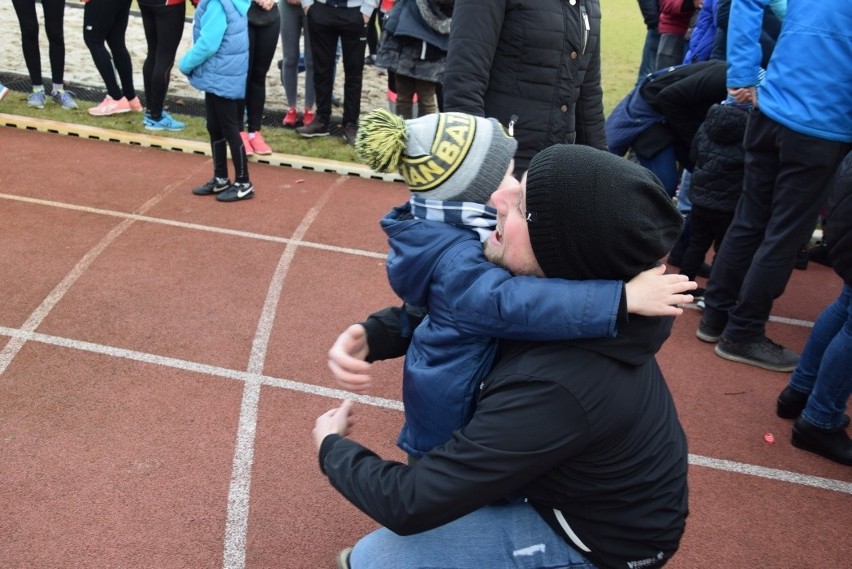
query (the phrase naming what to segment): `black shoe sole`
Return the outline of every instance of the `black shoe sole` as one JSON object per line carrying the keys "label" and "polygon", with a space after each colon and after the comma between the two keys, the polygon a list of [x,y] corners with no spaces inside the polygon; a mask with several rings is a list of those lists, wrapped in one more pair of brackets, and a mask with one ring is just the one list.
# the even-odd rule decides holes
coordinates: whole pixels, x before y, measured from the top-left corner
{"label": "black shoe sole", "polygon": [[318,133],[302,133],[297,130],[297,134],[302,137],[309,138],[320,137],[329,136],[330,132],[329,131]]}
{"label": "black shoe sole", "polygon": [[739,355],[726,352],[722,349],[721,345],[717,343],[714,349],[715,354],[720,357],[727,360],[754,366],[771,371],[782,372],[791,372],[795,370],[798,364],[780,365],[771,364]]}
{"label": "black shoe sole", "polygon": [[708,343],[717,343],[721,336],[721,332],[717,334],[713,334],[703,331],[700,328],[696,330],[696,337],[701,340]]}

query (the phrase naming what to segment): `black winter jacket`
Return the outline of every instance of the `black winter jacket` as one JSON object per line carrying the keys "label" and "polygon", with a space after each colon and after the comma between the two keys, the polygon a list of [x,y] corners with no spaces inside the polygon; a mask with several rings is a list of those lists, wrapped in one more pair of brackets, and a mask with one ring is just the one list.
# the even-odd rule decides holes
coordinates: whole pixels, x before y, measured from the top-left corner
{"label": "black winter jacket", "polygon": [[825,225],[825,238],[828,249],[828,254],[833,268],[846,284],[852,286],[852,152],[849,152],[839,166],[828,201],[829,212]]}
{"label": "black winter jacket", "polygon": [[560,143],[579,143],[606,150],[600,66],[600,6],[598,0],[577,0],[573,4],[567,0],[456,0],[443,85],[444,111],[458,111],[480,116],[494,117],[503,124],[518,141],[516,157],[516,174],[525,171],[533,155],[546,147]]}
{"label": "black winter jacket", "polygon": [[744,166],[745,153],[743,142],[749,112],[732,105],[715,104],[710,108],[693,141],[692,156],[694,166],[689,194],[693,204],[713,211],[734,212],[743,188]]}
{"label": "black winter jacket", "polygon": [[[362,511],[398,535],[407,535],[435,528],[508,496],[524,496],[561,537],[601,568],[659,567],[677,551],[687,515],[687,445],[673,402],[654,355],[670,332],[672,319],[635,317],[613,338],[568,342],[504,342],[501,357],[482,383],[474,417],[446,444],[433,449],[412,467],[382,459],[359,444],[333,434],[325,438],[320,448],[320,467],[335,488]],[[375,322],[367,324],[372,354]],[[386,317],[390,326],[400,323],[397,316]]]}

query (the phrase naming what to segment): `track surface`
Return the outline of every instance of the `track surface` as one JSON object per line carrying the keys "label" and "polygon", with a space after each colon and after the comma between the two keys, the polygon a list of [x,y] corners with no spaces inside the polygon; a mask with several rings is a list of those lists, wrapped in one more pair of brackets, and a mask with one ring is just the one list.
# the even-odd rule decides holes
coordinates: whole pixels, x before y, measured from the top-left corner
{"label": "track surface", "polygon": [[[333,554],[377,526],[336,494],[320,474],[309,434],[314,419],[346,394],[337,391],[325,365],[325,353],[339,331],[373,310],[397,302],[387,284],[383,264],[386,245],[377,220],[407,196],[401,184],[252,163],[249,170],[258,195],[252,200],[228,205],[189,194],[192,186],[209,179],[213,166],[206,156],[0,127],[0,251],[0,512],[0,567],[333,568]],[[789,376],[721,360],[693,334],[701,313],[691,308],[679,320],[658,358],[674,393],[690,446],[690,517],[681,550],[670,568],[806,568],[851,565],[852,470],[790,446],[790,423],[774,416],[774,400]],[[768,335],[795,350],[803,348],[811,323],[840,290],[841,280],[829,269],[812,263],[806,271],[797,271],[774,310]],[[404,459],[393,443],[401,423],[399,362],[379,363],[380,388],[358,406],[356,437],[389,458]]]}

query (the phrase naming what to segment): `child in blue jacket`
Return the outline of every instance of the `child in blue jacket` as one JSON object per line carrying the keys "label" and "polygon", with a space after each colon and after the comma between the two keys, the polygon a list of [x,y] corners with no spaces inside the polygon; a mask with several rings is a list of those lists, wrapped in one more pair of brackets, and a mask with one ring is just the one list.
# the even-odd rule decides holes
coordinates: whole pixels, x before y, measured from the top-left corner
{"label": "child in blue jacket", "polygon": [[[196,9],[193,26],[193,46],[179,61],[179,70],[187,76],[190,84],[205,93],[206,125],[210,137],[214,169],[213,179],[193,189],[195,195],[215,195],[218,201],[231,202],[249,199],[254,196],[254,190],[249,178],[246,153],[240,134],[241,126],[241,102],[244,98],[248,68],[248,57],[249,47],[247,13],[252,0],[200,0]],[[227,148],[230,148],[235,172],[235,179],[233,185],[228,177]]]}
{"label": "child in blue jacket", "polygon": [[497,349],[497,338],[552,340],[615,336],[617,322],[626,321],[628,312],[650,315],[673,315],[681,312],[674,304],[692,301],[690,295],[679,294],[696,286],[683,276],[663,275],[660,267],[644,272],[625,285],[620,281],[571,281],[514,275],[485,259],[482,244],[496,227],[496,211],[485,204],[492,193],[504,184],[519,183],[512,177],[513,157],[517,144],[496,120],[457,113],[432,114],[406,121],[381,108],[362,118],[355,146],[358,157],[375,170],[387,173],[398,169],[412,193],[409,202],[392,210],[381,223],[391,245],[386,265],[391,286],[407,305],[429,312],[414,332],[405,359],[403,378],[404,425],[397,444],[414,458],[449,440],[453,431],[467,423],[473,411],[477,384],[491,368]]}

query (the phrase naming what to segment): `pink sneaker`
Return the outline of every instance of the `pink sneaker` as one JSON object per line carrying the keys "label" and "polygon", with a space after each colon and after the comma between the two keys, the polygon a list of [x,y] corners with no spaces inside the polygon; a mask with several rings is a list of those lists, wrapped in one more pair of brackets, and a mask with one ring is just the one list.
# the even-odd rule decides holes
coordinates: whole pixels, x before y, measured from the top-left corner
{"label": "pink sneaker", "polygon": [[315,114],[313,110],[309,109],[305,109],[303,115],[303,124],[304,126],[308,126],[314,119],[315,118]]}
{"label": "pink sneaker", "polygon": [[107,95],[101,103],[94,107],[88,109],[89,114],[95,116],[105,116],[130,112],[131,108],[126,98],[123,97],[117,101]]}
{"label": "pink sneaker", "polygon": [[283,126],[288,127],[295,128],[297,119],[297,112],[295,108],[289,108],[282,122]]}
{"label": "pink sneaker", "polygon": [[260,132],[255,132],[253,137],[249,139],[252,148],[254,152],[259,155],[269,155],[273,152],[271,148],[267,145]]}
{"label": "pink sneaker", "polygon": [[248,137],[248,133],[244,131],[241,131],[240,134],[245,151],[246,155],[249,156],[254,153],[253,147]]}
{"label": "pink sneaker", "polygon": [[141,102],[137,96],[130,100],[128,100],[129,109],[135,112],[143,112],[144,110],[143,106]]}

